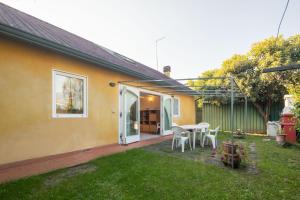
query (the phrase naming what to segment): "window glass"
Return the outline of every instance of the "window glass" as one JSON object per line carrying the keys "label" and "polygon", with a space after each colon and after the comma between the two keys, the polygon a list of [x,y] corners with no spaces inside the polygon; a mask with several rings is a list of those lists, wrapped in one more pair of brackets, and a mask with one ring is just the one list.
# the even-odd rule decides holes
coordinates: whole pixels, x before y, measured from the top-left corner
{"label": "window glass", "polygon": [[77,114],[81,115],[86,114],[85,107],[85,93],[86,81],[84,77],[83,78],[63,73],[58,72],[56,73],[55,71],[54,75],[55,87],[54,86],[55,92],[55,113],[56,115],[65,114]]}
{"label": "window glass", "polygon": [[178,116],[179,114],[179,99],[178,98],[174,98],[173,101],[173,115]]}

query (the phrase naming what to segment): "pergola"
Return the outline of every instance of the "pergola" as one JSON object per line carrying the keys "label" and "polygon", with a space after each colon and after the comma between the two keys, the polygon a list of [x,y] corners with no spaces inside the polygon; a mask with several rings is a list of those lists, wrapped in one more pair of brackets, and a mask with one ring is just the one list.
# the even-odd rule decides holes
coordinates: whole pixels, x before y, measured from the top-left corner
{"label": "pergola", "polygon": [[300,70],[300,64],[291,64],[289,65],[281,66],[269,68],[264,69],[263,72],[263,73],[278,72],[293,70]]}
{"label": "pergola", "polygon": [[[240,89],[235,80],[233,76],[226,76],[222,77],[203,77],[193,78],[171,79],[172,78],[166,79],[128,80],[124,81],[119,81],[118,83],[138,88],[145,89],[152,91],[161,93],[173,96],[177,94],[184,94],[192,96],[195,96],[197,102],[200,98],[207,97],[229,97],[230,99],[231,110],[230,119],[230,127],[232,135],[232,140],[233,142],[234,124],[234,98],[244,98],[245,102],[244,123],[247,124],[247,113],[248,101],[247,97]],[[180,81],[195,81],[197,80],[221,80],[219,85],[212,85],[218,89],[206,89],[210,86],[192,86],[185,84],[180,83]],[[229,87],[223,83],[226,81],[229,81]]]}

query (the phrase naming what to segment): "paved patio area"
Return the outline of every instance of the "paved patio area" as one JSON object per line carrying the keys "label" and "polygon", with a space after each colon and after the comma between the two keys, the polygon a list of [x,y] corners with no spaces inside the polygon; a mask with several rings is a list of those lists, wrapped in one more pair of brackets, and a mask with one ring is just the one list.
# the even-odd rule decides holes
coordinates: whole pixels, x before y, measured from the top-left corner
{"label": "paved patio area", "polygon": [[140,135],[141,137],[142,142],[143,140],[147,140],[157,138],[162,136],[160,135],[149,133],[141,133]]}
{"label": "paved patio area", "polygon": [[[179,158],[192,160],[197,162],[201,162],[207,164],[211,164],[222,168],[226,168],[221,160],[222,148],[222,142],[226,139],[228,140],[229,138],[220,137],[218,141],[218,146],[216,150],[213,150],[208,144],[204,147],[200,146],[199,142],[196,143],[196,149],[191,150],[187,146],[184,153],[181,152],[181,148],[176,148],[173,152],[171,148],[172,144],[172,140],[163,141],[163,142],[148,146],[143,149],[165,155],[177,157]],[[239,140],[235,140],[235,141],[242,143],[246,149],[247,153],[247,158],[243,159],[240,166],[238,170],[243,171],[247,173],[254,174],[259,174],[257,167],[256,168],[257,159],[255,147],[255,143],[248,143],[243,139]]]}

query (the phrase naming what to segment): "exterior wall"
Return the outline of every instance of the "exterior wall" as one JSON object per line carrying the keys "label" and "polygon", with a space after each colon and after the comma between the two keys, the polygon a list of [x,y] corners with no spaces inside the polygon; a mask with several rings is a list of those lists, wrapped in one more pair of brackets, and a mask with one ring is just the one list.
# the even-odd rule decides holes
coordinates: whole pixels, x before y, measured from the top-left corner
{"label": "exterior wall", "polygon": [[[0,117],[0,164],[43,156],[56,154],[108,144],[117,143],[118,139],[118,86],[114,87],[110,87],[108,82],[131,79],[130,77],[97,67],[93,65],[46,50],[23,43],[13,41],[0,37],[0,71],[1,77],[0,81],[1,93],[0,104],[2,113]],[[52,118],[52,70],[55,69],[88,76],[88,118]]]}
{"label": "exterior wall", "polygon": [[195,119],[196,114],[195,109],[195,101],[193,96],[178,95],[175,97],[178,97],[180,102],[180,116],[178,117],[173,117],[173,122],[180,125],[187,124],[195,124],[196,120]]}
{"label": "exterior wall", "polygon": [[[130,80],[134,78],[118,73],[69,57],[36,47],[26,43],[11,40],[5,37],[0,35],[0,72],[1,76],[0,83],[1,92],[0,101],[0,107],[2,112],[0,118],[0,164],[57,154],[104,145],[118,143],[118,116],[119,96],[118,86],[112,87],[108,86],[110,81],[116,82],[122,80]],[[88,77],[88,118],[52,118],[52,69],[83,75]],[[195,117],[190,97],[182,97],[181,104],[181,116],[177,123],[193,122]]]}

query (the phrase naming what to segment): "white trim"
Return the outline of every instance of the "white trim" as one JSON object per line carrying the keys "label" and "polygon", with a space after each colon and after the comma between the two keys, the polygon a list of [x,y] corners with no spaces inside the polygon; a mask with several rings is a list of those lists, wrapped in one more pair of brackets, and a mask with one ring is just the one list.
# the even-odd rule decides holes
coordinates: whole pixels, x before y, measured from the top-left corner
{"label": "white trim", "polygon": [[[179,111],[181,111],[180,108],[181,108],[180,103],[180,98],[178,97],[173,97],[173,106],[172,104],[173,108],[173,117],[177,117],[175,118],[180,117],[181,112]],[[178,112],[176,115],[174,112],[174,108],[175,102],[174,104],[175,101],[174,100],[176,99],[178,103]]]}
{"label": "white trim", "polygon": [[119,124],[118,131],[118,138],[119,144],[122,144],[121,136],[123,134],[121,133],[123,128],[122,125],[123,123],[122,122],[121,113],[123,109],[122,108],[122,96],[121,94],[122,86],[120,83],[118,86],[118,100],[119,104],[118,109],[118,126]]}
{"label": "white trim", "polygon": [[[88,116],[88,77],[86,76],[76,74],[63,71],[54,69],[52,71],[52,117],[55,118],[87,118]],[[83,109],[83,114],[57,114],[56,111],[56,104],[55,77],[56,75],[60,75],[64,76],[77,78],[83,80],[83,102],[84,100]]]}

